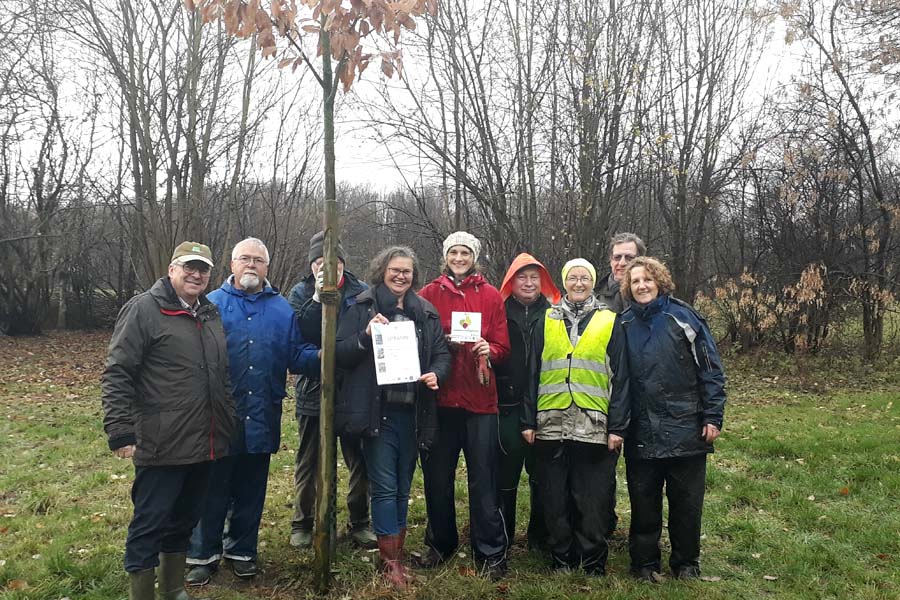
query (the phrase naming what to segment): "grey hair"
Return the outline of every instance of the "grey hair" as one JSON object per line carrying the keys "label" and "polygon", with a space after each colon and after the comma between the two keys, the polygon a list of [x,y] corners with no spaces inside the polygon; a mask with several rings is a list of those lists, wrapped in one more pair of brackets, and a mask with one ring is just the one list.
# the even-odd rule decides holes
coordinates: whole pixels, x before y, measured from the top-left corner
{"label": "grey hair", "polygon": [[405,246],[392,246],[380,251],[370,262],[368,274],[368,282],[374,286],[383,283],[388,264],[395,258],[408,258],[412,260],[413,264],[413,273],[411,285],[411,289],[417,289],[419,284],[419,264],[417,256],[411,247]]}
{"label": "grey hair", "polygon": [[233,249],[231,258],[234,260],[240,255],[237,252],[238,247],[243,244],[251,244],[261,249],[264,253],[267,265],[270,261],[270,254],[265,244],[260,239],[253,237],[248,237],[236,244]]}
{"label": "grey hair", "polygon": [[642,239],[633,233],[627,232],[623,232],[615,234],[611,238],[608,247],[608,255],[610,258],[613,254],[613,249],[615,245],[626,243],[632,243],[636,244],[638,256],[642,256],[646,254],[646,246]]}

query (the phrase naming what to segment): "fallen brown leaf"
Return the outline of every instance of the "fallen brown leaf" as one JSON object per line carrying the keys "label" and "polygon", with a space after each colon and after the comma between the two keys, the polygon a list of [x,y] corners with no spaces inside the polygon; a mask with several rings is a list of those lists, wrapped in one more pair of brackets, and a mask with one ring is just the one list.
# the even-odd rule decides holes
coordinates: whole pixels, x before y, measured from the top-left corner
{"label": "fallen brown leaf", "polygon": [[24,580],[19,579],[15,579],[8,582],[6,588],[8,590],[23,591],[29,589],[29,584]]}

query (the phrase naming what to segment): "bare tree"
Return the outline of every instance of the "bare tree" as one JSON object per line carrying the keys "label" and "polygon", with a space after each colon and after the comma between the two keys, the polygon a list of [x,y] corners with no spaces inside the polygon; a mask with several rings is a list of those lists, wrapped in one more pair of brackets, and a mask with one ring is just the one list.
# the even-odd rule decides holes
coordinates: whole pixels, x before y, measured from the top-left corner
{"label": "bare tree", "polygon": [[825,2],[811,0],[801,5],[784,5],[782,12],[790,28],[789,35],[796,40],[808,40],[811,45],[811,59],[818,68],[821,83],[811,88],[816,100],[830,107],[828,126],[839,133],[839,145],[845,156],[857,186],[857,232],[863,262],[854,289],[861,303],[866,356],[873,356],[879,352],[883,341],[884,317],[898,285],[892,257],[895,242],[894,215],[900,204],[886,193],[881,164],[887,145],[877,137],[874,123],[884,115],[881,94],[866,93],[868,83],[880,86],[873,78],[893,71],[900,63],[896,25],[900,20],[900,9],[893,3],[873,2],[850,3],[840,0]]}

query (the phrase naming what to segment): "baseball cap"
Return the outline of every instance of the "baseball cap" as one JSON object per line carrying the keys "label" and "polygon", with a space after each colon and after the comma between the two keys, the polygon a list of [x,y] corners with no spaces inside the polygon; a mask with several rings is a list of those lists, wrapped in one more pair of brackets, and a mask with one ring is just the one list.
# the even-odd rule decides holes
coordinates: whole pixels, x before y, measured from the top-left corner
{"label": "baseball cap", "polygon": [[178,245],[174,251],[170,263],[185,263],[196,260],[202,261],[212,267],[214,266],[210,248],[206,245],[195,242],[185,241]]}

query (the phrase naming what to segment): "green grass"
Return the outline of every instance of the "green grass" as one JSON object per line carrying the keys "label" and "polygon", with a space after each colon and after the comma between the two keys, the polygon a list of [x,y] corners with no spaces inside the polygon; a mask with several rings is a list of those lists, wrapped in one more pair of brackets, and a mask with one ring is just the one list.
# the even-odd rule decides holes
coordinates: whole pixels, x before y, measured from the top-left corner
{"label": "green grass", "polygon": [[[827,598],[900,599],[900,361],[888,358],[873,366],[838,357],[789,360],[779,355],[727,358],[730,398],[726,413],[726,429],[709,464],[704,522],[702,573],[719,581],[677,582],[669,579],[658,585],[638,584],[628,576],[627,548],[621,543],[612,548],[608,578],[594,579],[579,573],[552,574],[542,556],[526,551],[521,539],[513,550],[510,576],[498,585],[471,575],[471,554],[465,542],[449,566],[432,572],[421,571],[409,597],[445,600],[452,598],[499,598],[522,599],[605,598],[639,599]],[[102,430],[97,377],[108,333],[63,335],[27,340],[0,339],[0,600],[125,599],[126,578],[121,568],[125,532],[131,515],[129,492],[133,472],[129,462],[116,459],[108,452]],[[312,552],[299,552],[289,546],[293,458],[297,440],[292,401],[285,402],[283,449],[272,460],[269,493],[260,536],[260,558],[264,573],[252,584],[239,583],[224,569],[202,593],[213,600],[313,598]],[[332,598],[390,598],[372,568],[375,555],[340,541]],[[412,549],[420,546],[426,522],[421,477],[417,472],[410,513]],[[621,533],[627,532],[629,514],[623,466],[619,465],[619,508]],[[464,537],[467,533],[464,467],[461,463],[457,489],[459,523]],[[525,528],[528,485],[520,487],[519,526]],[[347,523],[343,486],[339,494],[339,527]]]}

